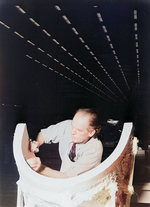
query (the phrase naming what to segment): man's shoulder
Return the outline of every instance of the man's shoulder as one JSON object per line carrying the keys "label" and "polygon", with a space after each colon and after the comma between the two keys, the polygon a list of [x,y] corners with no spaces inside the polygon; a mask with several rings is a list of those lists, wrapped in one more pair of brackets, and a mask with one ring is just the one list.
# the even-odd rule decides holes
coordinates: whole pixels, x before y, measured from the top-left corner
{"label": "man's shoulder", "polygon": [[59,122],[59,124],[66,125],[70,126],[72,122],[72,120],[70,119],[69,119]]}
{"label": "man's shoulder", "polygon": [[90,145],[98,149],[99,148],[103,148],[102,143],[99,139],[95,138],[91,138],[90,142],[89,143]]}

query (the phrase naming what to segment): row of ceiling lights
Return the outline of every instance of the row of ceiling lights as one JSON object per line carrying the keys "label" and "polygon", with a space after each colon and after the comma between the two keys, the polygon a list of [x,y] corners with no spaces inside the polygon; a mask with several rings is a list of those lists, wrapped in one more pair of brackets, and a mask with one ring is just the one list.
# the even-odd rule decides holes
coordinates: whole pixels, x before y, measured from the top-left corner
{"label": "row of ceiling lights", "polygon": [[[114,81],[106,70],[94,54],[90,49],[89,47],[85,42],[81,36],[79,36],[79,40],[83,43],[85,47],[97,62],[103,70],[105,73],[117,88],[122,94],[126,100],[128,99],[124,96],[124,95],[120,89]],[[71,25],[71,21],[66,17],[68,16],[63,15],[62,17],[66,22],[67,24]],[[75,29],[77,28],[72,27],[72,29],[75,34],[75,35],[79,35],[79,32]],[[54,7],[59,11],[61,11],[61,9],[58,5],[56,6]],[[106,88],[118,98],[107,86],[103,84]],[[91,75],[92,75],[92,74],[90,71]]]}
{"label": "row of ceiling lights", "polygon": [[[33,59],[36,63],[41,64],[43,65],[41,66],[48,68],[61,76],[62,76],[70,81],[71,81],[76,84],[82,87],[98,96],[99,96],[104,99],[108,101],[109,101],[108,99],[103,97],[99,94],[95,92],[89,88],[88,88],[77,82],[57,71],[46,65],[41,63],[41,62],[36,59],[35,59],[29,55],[26,54],[26,57],[30,58],[28,59]],[[65,64],[59,62],[56,58],[54,58],[49,54],[47,52],[47,57],[48,55],[51,59],[52,57],[54,61],[58,63],[62,66],[69,70],[74,74],[80,78],[93,87],[98,90],[102,93],[104,94],[114,101],[116,100],[113,99],[98,88],[82,77],[78,74],[76,73],[68,67],[64,65]],[[7,28],[8,29],[10,29],[10,27],[1,21],[0,20],[0,24]],[[25,39],[22,35],[15,31],[14,30],[14,34],[15,34],[20,37],[20,38]],[[35,46],[35,44],[29,40],[26,41],[33,46]],[[44,53],[46,52],[42,49],[38,47],[37,49],[42,52]],[[35,24],[36,24],[35,21],[31,21]]]}
{"label": "row of ceiling lights", "polygon": [[[97,80],[113,94],[116,95],[106,86],[105,85],[105,84],[101,81],[90,71],[80,62],[79,62],[77,58],[76,58],[69,52],[68,51],[68,55],[70,55],[75,61],[79,63],[80,67],[81,66]],[[98,88],[96,87],[92,84],[83,78],[82,79],[93,87],[95,88],[107,96],[111,99],[115,101],[115,100],[102,91]],[[33,18],[29,18],[30,21],[38,27],[40,26],[40,24],[36,22]],[[26,13],[21,7],[17,6],[16,7],[20,12],[24,14]],[[68,24],[72,24],[71,23],[67,18],[67,17],[63,15],[63,17]],[[45,29],[41,30],[48,36],[50,37],[51,36]],[[73,32],[77,35],[78,35],[78,33],[76,29],[74,28],[72,28]],[[60,45],[60,43],[55,39],[52,40],[58,45]],[[62,48],[66,53],[67,49],[65,47],[61,46],[61,50]],[[28,44],[29,43],[34,46],[36,45],[32,42],[28,40]],[[82,38],[80,36],[79,39],[82,43],[84,42]],[[42,52],[46,52],[40,48],[37,49],[41,51]],[[81,76],[74,72],[74,74],[78,75],[78,77],[82,77]],[[89,48],[86,44],[85,46],[89,51]],[[54,58],[54,61],[59,62],[58,60]],[[94,55],[91,50],[90,53],[92,55]],[[46,54],[50,57],[53,57],[49,54]],[[60,63],[60,65],[65,66],[64,64]],[[97,59],[95,56],[94,58],[97,60]],[[67,69],[69,68],[67,67],[66,67]],[[72,69],[71,71],[73,72]]]}
{"label": "row of ceiling lights", "polygon": [[[74,59],[76,61],[82,66],[92,75],[97,79],[96,76],[91,73],[87,68],[83,66],[81,62],[79,62],[77,58],[73,57],[73,55],[72,54],[68,52],[70,56],[72,56]],[[94,54],[90,49],[88,46],[88,45],[85,44],[86,49],[89,50],[90,54],[95,57],[94,58],[94,59],[98,61],[99,62],[97,58],[94,55]],[[16,7],[20,12],[24,14],[26,13],[21,7],[17,6]],[[29,20],[37,26],[39,27],[40,26],[36,21],[31,18]],[[75,28],[73,27],[72,29],[75,34],[78,35],[79,35],[79,34]],[[47,36],[51,36],[47,31],[43,29],[43,31]],[[0,22],[2,25],[9,29],[10,27],[5,24],[2,22]],[[68,20],[69,19],[65,16],[62,17],[67,21],[69,21],[68,23],[70,24],[72,23]],[[15,31],[14,33],[22,38],[25,38],[17,32]],[[103,21],[101,16],[102,15],[98,14],[97,15],[100,19],[101,23]],[[79,37],[79,39],[82,43],[86,43],[85,42],[82,38],[83,37]],[[34,46],[36,45],[32,42],[28,40],[27,41],[27,42]],[[93,86],[93,85],[83,78],[82,79],[86,82],[92,86]],[[52,40],[57,44],[59,44],[59,42],[55,39]],[[108,41],[110,41],[110,38],[108,34],[106,36]],[[67,51],[67,49],[62,46],[60,47],[65,51]],[[64,66],[68,69],[69,68],[64,65],[64,64],[60,63],[60,66],[61,64],[64,68]],[[41,51],[42,52],[46,52],[40,48],[37,49]],[[105,73],[109,75],[106,70],[102,67],[105,72]],[[113,46],[111,42],[110,46],[113,50]],[[105,29],[107,28],[103,26],[104,31],[108,31]],[[81,76],[74,72],[74,74],[78,75],[78,77],[82,77]],[[57,10],[60,10],[60,8],[58,9],[58,6],[55,6],[56,9],[57,7]],[[57,62],[60,62],[55,59],[55,58],[53,59]],[[115,100],[110,97],[110,96],[106,95],[113,100]],[[52,57],[51,55],[47,54],[48,56]],[[101,81],[99,82],[102,84],[104,84]],[[34,61],[38,62],[40,61],[36,60]],[[95,88],[99,90],[98,88],[94,86]],[[116,59],[118,59],[117,56],[116,57],[115,55]],[[103,93],[102,90],[101,92]],[[112,93],[114,94],[113,91]],[[70,71],[72,71],[71,69]]]}
{"label": "row of ceiling lights", "polygon": [[138,83],[140,86],[140,77],[139,62],[139,49],[138,36],[138,32],[137,34],[138,30],[137,17],[137,10],[134,10],[133,15],[134,13],[134,17],[135,23],[134,24],[135,36],[135,40],[136,54],[137,65],[137,69]]}
{"label": "row of ceiling lights", "polygon": [[[112,91],[113,90],[111,90],[99,79],[89,70],[88,70],[86,66],[85,66],[76,58],[69,52],[67,50],[65,47],[61,46],[61,50],[62,49],[66,52],[68,52],[68,55],[72,57],[73,57],[73,59],[89,73],[108,90],[114,95],[118,98]],[[36,22],[33,18],[29,18],[29,19],[35,26],[40,27],[40,24]],[[20,12],[24,14],[26,13],[21,7],[17,5],[16,7]],[[69,24],[71,24],[71,23],[65,15],[62,16],[65,21]],[[111,99],[114,100],[114,99],[109,96],[105,93],[99,89],[97,87],[93,86],[94,87],[100,91]],[[76,35],[80,35],[79,34],[75,28],[73,26],[72,30]],[[48,36],[50,37],[51,36],[45,29],[41,30]],[[52,40],[58,45],[60,45],[60,43],[55,39]],[[84,42],[84,41],[80,36],[79,39],[83,44]],[[33,44],[31,45],[35,46],[35,44],[28,40],[28,43]],[[62,10],[57,6],[54,7],[58,10]],[[37,49],[41,51],[42,52],[46,52],[40,48]],[[90,50],[88,46],[86,45],[85,44],[86,49]],[[90,53],[92,55],[94,55],[91,50]],[[53,59],[57,62],[60,62],[55,59],[55,58]],[[65,65],[61,63],[60,63],[63,67]],[[97,60],[97,58],[95,57],[93,58]],[[99,61],[97,62],[101,65]],[[89,81],[88,83],[91,85],[91,84]],[[50,56],[51,58],[51,55],[47,55]],[[111,77],[110,78],[111,80]]]}

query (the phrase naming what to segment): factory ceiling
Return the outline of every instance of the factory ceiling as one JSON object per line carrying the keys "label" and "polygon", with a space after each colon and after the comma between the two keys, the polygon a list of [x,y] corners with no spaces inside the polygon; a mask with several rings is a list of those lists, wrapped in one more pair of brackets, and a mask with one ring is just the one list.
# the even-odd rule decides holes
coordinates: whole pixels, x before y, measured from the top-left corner
{"label": "factory ceiling", "polygon": [[[133,121],[140,139],[147,143],[149,116],[150,90],[149,86],[150,76],[150,26],[149,22],[150,16],[150,1],[120,1],[104,0],[100,1],[92,0],[67,0],[55,0],[47,1],[43,0],[17,1],[12,1],[2,0],[0,3],[0,54],[1,58],[0,62],[1,70],[0,85],[1,91],[1,105],[2,111],[15,110],[17,109],[16,122],[21,121],[29,122],[33,118],[38,125],[48,125],[49,116],[57,121],[64,118],[71,117],[74,111],[79,107],[96,107],[101,113],[103,119],[121,119],[127,121]],[[145,138],[143,138],[145,132]]]}

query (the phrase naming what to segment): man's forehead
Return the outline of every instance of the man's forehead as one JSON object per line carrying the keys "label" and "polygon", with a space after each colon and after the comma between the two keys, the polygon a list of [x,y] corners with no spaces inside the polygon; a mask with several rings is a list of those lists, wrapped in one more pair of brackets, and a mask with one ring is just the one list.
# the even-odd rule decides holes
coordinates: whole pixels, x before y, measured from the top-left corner
{"label": "man's forehead", "polygon": [[86,114],[84,114],[79,112],[74,116],[73,120],[73,124],[80,126],[81,125],[86,125],[87,128],[89,124],[89,116]]}

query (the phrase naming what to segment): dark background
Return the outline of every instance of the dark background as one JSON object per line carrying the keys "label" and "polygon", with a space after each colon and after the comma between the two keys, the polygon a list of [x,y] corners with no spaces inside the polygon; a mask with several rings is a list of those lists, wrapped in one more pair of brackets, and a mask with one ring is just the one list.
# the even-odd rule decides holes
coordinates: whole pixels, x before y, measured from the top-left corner
{"label": "dark background", "polygon": [[[114,135],[115,141],[119,139],[115,131],[108,130],[112,127],[107,124],[108,119],[119,120],[119,127],[125,122],[133,122],[135,129],[135,135],[139,140],[139,146],[146,150],[150,140],[149,121],[150,123],[150,111],[149,107],[150,101],[150,31],[150,1],[118,1],[105,0],[100,1],[92,0],[81,1],[53,0],[49,1],[45,0],[15,1],[1,0],[0,3],[0,154],[1,166],[5,165],[10,167],[14,165],[12,145],[15,128],[18,123],[26,123],[31,138],[35,139],[36,135],[40,129],[63,120],[72,118],[76,110],[81,107],[94,107],[99,111],[102,127],[103,140],[108,142],[113,140]],[[97,14],[101,14],[103,21],[99,21]],[[68,18],[69,24],[64,20],[64,16]],[[38,26],[34,24],[30,18],[37,22]],[[72,29],[75,28],[78,33],[76,35]],[[24,13],[20,12],[18,8],[23,9]],[[107,30],[105,33],[104,29],[104,25]],[[59,10],[54,6],[59,6]],[[49,36],[45,33],[48,32]]]}

